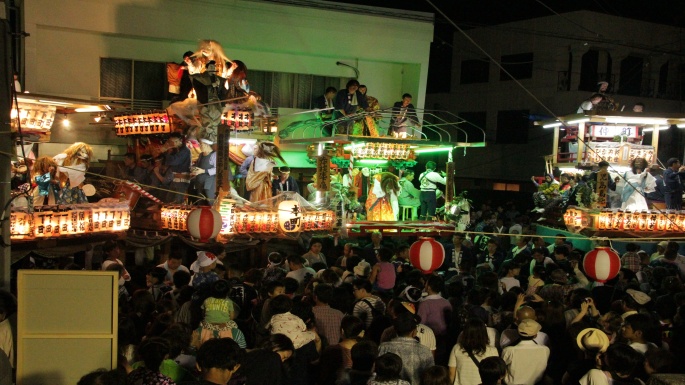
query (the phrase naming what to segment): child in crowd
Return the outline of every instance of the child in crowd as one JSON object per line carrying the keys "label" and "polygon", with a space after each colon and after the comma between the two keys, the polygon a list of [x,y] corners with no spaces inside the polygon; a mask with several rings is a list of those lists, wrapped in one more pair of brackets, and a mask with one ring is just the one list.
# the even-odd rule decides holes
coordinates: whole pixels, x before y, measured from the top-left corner
{"label": "child in crowd", "polygon": [[293,306],[292,300],[286,295],[278,295],[271,299],[270,307],[272,315],[266,326],[267,329],[273,334],[284,334],[292,340],[296,350],[317,338],[316,332],[308,331],[306,325],[303,320],[290,312]]}
{"label": "child in crowd", "polygon": [[375,366],[376,378],[368,382],[368,385],[411,385],[408,381],[402,379],[402,373],[403,363],[401,357],[394,353],[386,353],[375,359]]}
{"label": "child in crowd", "polygon": [[481,379],[481,385],[495,385],[502,384],[507,372],[507,367],[502,358],[495,356],[493,357],[488,357],[481,360],[478,366]]}

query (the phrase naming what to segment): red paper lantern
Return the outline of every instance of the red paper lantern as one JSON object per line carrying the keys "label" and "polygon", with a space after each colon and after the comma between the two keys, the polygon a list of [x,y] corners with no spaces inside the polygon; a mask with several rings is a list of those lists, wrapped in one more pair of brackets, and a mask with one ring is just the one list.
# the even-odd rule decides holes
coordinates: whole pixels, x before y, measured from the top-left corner
{"label": "red paper lantern", "polygon": [[605,282],[615,277],[618,273],[621,267],[620,256],[612,249],[608,247],[598,247],[586,254],[583,260],[583,266],[587,276],[598,282]]}
{"label": "red paper lantern", "polygon": [[437,242],[434,238],[421,238],[416,242],[412,244],[409,251],[410,261],[414,267],[420,270],[425,274],[429,274],[440,267],[443,263],[445,258],[445,250],[441,243]]}
{"label": "red paper lantern", "polygon": [[215,238],[218,234],[222,226],[222,219],[220,213],[214,209],[208,206],[203,206],[193,210],[188,214],[187,221],[187,228],[191,236],[200,240],[200,242],[208,242],[210,238]]}

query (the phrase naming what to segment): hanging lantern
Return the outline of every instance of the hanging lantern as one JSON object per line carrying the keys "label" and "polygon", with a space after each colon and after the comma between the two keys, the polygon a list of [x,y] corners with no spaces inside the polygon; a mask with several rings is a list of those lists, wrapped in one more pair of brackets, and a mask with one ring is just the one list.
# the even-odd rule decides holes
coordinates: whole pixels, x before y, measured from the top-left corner
{"label": "hanging lantern", "polygon": [[280,229],[284,232],[299,232],[302,225],[302,212],[300,204],[296,201],[292,200],[286,200],[278,204],[278,220]]}
{"label": "hanging lantern", "polygon": [[190,234],[195,238],[199,239],[200,242],[208,242],[210,238],[215,238],[218,234],[221,228],[222,224],[221,216],[218,211],[208,206],[203,206],[193,210],[188,214],[187,221],[187,227]]}
{"label": "hanging lantern", "polygon": [[433,238],[424,237],[412,244],[409,251],[411,265],[420,270],[425,274],[429,274],[440,267],[443,263],[445,258],[445,251],[443,246]]}
{"label": "hanging lantern", "polygon": [[596,281],[603,283],[614,278],[618,273],[621,267],[620,256],[615,251],[608,247],[598,247],[586,254],[583,260],[583,265],[586,275]]}

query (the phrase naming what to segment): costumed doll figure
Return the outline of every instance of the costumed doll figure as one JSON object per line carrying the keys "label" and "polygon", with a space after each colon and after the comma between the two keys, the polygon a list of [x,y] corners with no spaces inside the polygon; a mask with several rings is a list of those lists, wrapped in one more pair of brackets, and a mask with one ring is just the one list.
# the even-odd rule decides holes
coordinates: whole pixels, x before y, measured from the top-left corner
{"label": "costumed doll figure", "polygon": [[272,196],[273,167],[277,164],[273,161],[277,158],[285,164],[286,163],[282,156],[278,147],[272,142],[261,142],[254,147],[254,158],[249,167],[246,182],[246,190],[250,192],[250,201],[255,202],[271,198]]}
{"label": "costumed doll figure", "polygon": [[372,221],[396,221],[399,213],[398,197],[400,190],[397,176],[388,172],[381,172],[372,176],[373,183],[372,187],[369,191],[366,203],[367,220]]}
{"label": "costumed doll figure", "polygon": [[208,204],[212,207],[215,203],[216,191],[216,156],[217,144],[205,139],[201,139],[201,144],[202,152],[200,156],[191,171],[191,177],[197,190],[205,196]]}
{"label": "costumed doll figure", "polygon": [[190,75],[204,72],[206,69],[206,64],[212,61],[216,62],[217,70],[217,74],[223,74],[225,70],[223,62],[232,62],[226,55],[221,45],[216,40],[200,40],[198,44],[198,50],[193,53],[190,57],[190,64],[187,60]]}
{"label": "costumed doll figure", "polygon": [[56,177],[58,165],[52,158],[45,156],[41,156],[35,162],[32,171],[32,182],[34,185],[33,194],[34,202],[34,206],[45,205],[49,204],[53,206],[56,202],[56,196],[55,192],[59,190],[59,182]]}
{"label": "costumed doll figure", "polygon": [[205,72],[191,75],[200,108],[201,130],[199,136],[214,142],[217,140],[217,128],[221,120],[222,107],[221,102],[225,94],[225,88],[221,86],[225,80],[219,76],[214,60],[207,63]]}
{"label": "costumed doll figure", "polygon": [[649,173],[647,161],[643,158],[636,158],[631,161],[631,170],[625,172],[622,178],[617,182],[617,191],[621,191],[621,199],[622,203],[621,208],[625,210],[636,211],[645,210],[649,209],[644,194],[655,191],[656,183],[656,179]]}
{"label": "costumed doll figure", "polygon": [[57,176],[61,183],[61,188],[58,194],[56,194],[56,204],[63,204],[87,203],[87,199],[85,194],[81,188],[85,179],[85,174],[89,166],[89,163],[93,156],[93,150],[88,144],[81,142],[77,142],[70,146],[63,152],[53,157],[58,166]]}

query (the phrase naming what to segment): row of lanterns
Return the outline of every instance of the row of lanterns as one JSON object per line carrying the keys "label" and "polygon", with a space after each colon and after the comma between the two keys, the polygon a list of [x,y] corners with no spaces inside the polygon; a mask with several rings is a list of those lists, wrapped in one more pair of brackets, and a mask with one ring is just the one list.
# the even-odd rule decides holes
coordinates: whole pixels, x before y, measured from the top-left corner
{"label": "row of lanterns", "polygon": [[599,230],[615,231],[674,232],[680,232],[685,231],[685,211],[679,211],[669,210],[662,212],[636,211],[637,212],[626,211],[619,209],[604,209],[598,213],[593,213],[574,207],[569,207],[564,214],[564,221],[567,227],[577,229],[590,227]]}
{"label": "row of lanterns", "polygon": [[113,119],[115,123],[115,128],[116,134],[121,136],[147,134],[155,134],[170,133],[171,131],[169,115],[164,111],[151,113],[131,115],[115,116]]}
{"label": "row of lanterns", "polygon": [[[292,233],[316,231],[332,231],[335,219],[334,211],[325,210],[321,211],[303,211],[297,201],[288,200],[280,202],[276,211],[238,211],[233,201],[225,199],[220,202],[219,212],[209,207],[173,206],[163,206],[161,214],[161,228],[178,231],[188,231],[193,237],[202,240],[214,238],[219,234],[228,236],[239,234],[267,234]],[[212,227],[210,231],[207,226]]]}
{"label": "row of lanterns", "polygon": [[391,159],[396,159],[405,160],[409,158],[412,152],[409,144],[374,143],[366,143],[362,146],[352,148],[351,152],[354,157],[361,159],[368,158]]}
{"label": "row of lanterns", "polygon": [[230,110],[226,112],[221,115],[221,124],[231,127],[236,130],[248,130],[253,126],[254,114],[250,109],[243,110],[241,109],[236,109],[234,110]]}
{"label": "row of lanterns", "polygon": [[130,213],[128,203],[96,203],[92,204],[78,204],[66,206],[37,206],[34,212],[20,211],[11,211],[10,216],[10,239],[15,240],[25,240],[54,238],[104,232],[119,232],[128,230],[130,223]]}

